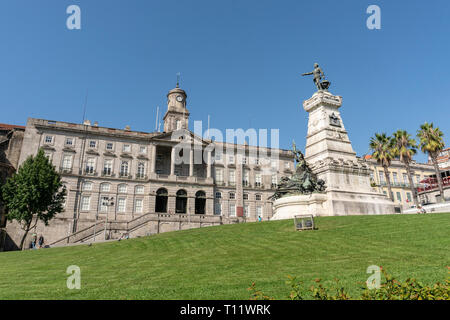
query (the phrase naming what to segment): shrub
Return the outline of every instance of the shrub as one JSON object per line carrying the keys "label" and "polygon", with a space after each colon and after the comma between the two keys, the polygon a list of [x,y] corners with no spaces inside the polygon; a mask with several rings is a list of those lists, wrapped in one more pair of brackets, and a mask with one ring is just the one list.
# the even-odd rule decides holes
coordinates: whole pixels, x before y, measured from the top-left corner
{"label": "shrub", "polygon": [[[336,287],[328,288],[321,283],[321,279],[315,279],[316,285],[311,286],[309,290],[313,300],[348,300],[352,299],[365,300],[450,300],[450,277],[446,278],[445,283],[438,282],[431,286],[425,285],[413,278],[409,278],[403,282],[399,281],[389,274],[383,268],[381,269],[385,279],[385,283],[381,284],[380,288],[371,290],[363,287],[363,291],[360,297],[352,297],[346,292],[345,288],[339,285],[339,280],[335,279],[336,283]],[[290,300],[305,300],[308,292],[302,286],[302,282],[298,281],[296,277],[288,276],[289,280],[285,284],[290,287],[290,292],[286,299]],[[265,295],[262,291],[257,289],[255,283],[252,283],[251,287],[247,290],[251,291],[251,300],[272,300],[275,298]],[[446,267],[450,272],[450,268]]]}

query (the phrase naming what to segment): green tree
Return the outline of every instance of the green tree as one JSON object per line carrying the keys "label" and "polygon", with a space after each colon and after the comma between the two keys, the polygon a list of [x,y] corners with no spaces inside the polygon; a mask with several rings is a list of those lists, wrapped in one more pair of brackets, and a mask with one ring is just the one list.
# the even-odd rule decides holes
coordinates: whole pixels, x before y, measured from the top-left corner
{"label": "green tree", "polygon": [[432,161],[435,171],[437,179],[439,189],[441,197],[441,201],[445,201],[444,196],[443,184],[442,179],[437,160],[437,158],[445,146],[443,139],[443,134],[441,130],[437,127],[435,128],[432,123],[425,122],[424,124],[420,126],[420,129],[417,134],[420,142],[420,148],[422,152],[427,153],[430,157]]}
{"label": "green tree", "polygon": [[62,184],[60,175],[56,172],[54,167],[47,158],[41,148],[37,155],[28,157],[25,161],[19,168],[16,174],[9,178],[5,184],[1,189],[1,197],[6,209],[6,216],[9,221],[16,220],[24,231],[19,248],[23,249],[24,242],[29,231],[36,226],[37,223],[40,219],[46,226],[55,215],[63,210],[63,205],[66,193],[66,188]]}
{"label": "green tree", "polygon": [[413,195],[414,202],[417,209],[419,206],[419,204],[416,191],[412,177],[410,165],[413,157],[417,151],[417,145],[415,140],[404,130],[399,130],[393,134],[392,140],[393,150],[394,156],[399,158],[401,162],[403,162],[405,166],[410,184],[410,188]]}
{"label": "green tree", "polygon": [[394,202],[391,186],[389,170],[388,169],[394,156],[392,145],[392,141],[390,137],[389,137],[384,133],[381,134],[375,133],[375,137],[372,137],[370,141],[369,146],[372,151],[372,157],[383,167],[387,185],[389,197]]}

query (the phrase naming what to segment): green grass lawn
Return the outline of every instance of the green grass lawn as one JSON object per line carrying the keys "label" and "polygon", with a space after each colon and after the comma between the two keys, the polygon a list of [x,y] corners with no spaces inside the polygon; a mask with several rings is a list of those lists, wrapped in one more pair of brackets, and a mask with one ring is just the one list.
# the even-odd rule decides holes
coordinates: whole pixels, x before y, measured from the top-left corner
{"label": "green grass lawn", "polygon": [[[285,299],[289,291],[285,283],[288,275],[297,276],[308,288],[315,278],[322,278],[325,285],[333,285],[335,276],[354,296],[359,296],[361,285],[357,282],[365,282],[368,277],[366,270],[369,265],[383,266],[392,274],[400,279],[414,277],[428,284],[446,279],[447,273],[446,266],[450,265],[450,214],[428,214],[422,215],[353,216],[315,218],[319,230],[295,232],[292,220],[219,226],[165,233],[148,237],[99,244],[25,251],[0,253],[0,299],[249,299],[248,288],[254,281],[263,292],[278,299]],[[70,265],[78,265],[81,269],[81,290],[69,290],[66,286],[66,268]]]}

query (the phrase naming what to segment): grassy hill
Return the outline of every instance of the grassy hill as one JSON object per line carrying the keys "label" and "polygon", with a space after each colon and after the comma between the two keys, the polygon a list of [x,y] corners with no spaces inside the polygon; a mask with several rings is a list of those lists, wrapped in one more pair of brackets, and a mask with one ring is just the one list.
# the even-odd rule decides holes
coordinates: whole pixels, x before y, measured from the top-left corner
{"label": "grassy hill", "polygon": [[[447,274],[446,266],[450,264],[450,214],[428,214],[422,215],[353,216],[317,218],[318,231],[295,232],[292,220],[219,226],[173,232],[117,242],[59,248],[0,253],[0,299],[152,299],[248,299],[250,293],[246,290],[253,281],[267,294],[283,300],[288,292],[285,282],[287,275],[297,276],[308,288],[315,278],[321,278],[325,284],[332,284],[335,277],[354,294],[360,292],[359,282],[364,282],[369,275],[365,273],[368,266],[373,264],[382,266],[400,279],[415,277],[427,283],[444,280]],[[78,265],[81,269],[81,290],[70,290],[66,288],[66,268],[70,265]]]}

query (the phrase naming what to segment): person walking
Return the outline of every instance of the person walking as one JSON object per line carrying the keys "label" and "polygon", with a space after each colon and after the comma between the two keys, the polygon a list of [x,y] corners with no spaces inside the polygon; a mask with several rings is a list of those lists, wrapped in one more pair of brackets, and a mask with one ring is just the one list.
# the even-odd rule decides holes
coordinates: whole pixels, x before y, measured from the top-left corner
{"label": "person walking", "polygon": [[32,243],[32,249],[36,249],[37,238],[37,234],[35,233],[33,233],[32,236],[32,240],[31,245]]}
{"label": "person walking", "polygon": [[39,240],[38,238],[38,242],[39,248],[42,248],[44,243],[44,239],[43,235],[40,235]]}

